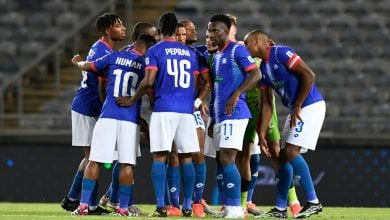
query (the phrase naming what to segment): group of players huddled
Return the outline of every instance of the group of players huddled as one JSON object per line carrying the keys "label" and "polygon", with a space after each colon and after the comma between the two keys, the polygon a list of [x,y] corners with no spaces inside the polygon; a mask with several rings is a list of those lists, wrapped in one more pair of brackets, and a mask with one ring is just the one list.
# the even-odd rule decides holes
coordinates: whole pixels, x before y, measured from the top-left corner
{"label": "group of players huddled", "polygon": [[[177,20],[175,13],[167,12],[160,17],[157,28],[150,23],[140,22],[134,26],[131,44],[118,51],[113,50],[115,44],[126,37],[126,29],[119,15],[106,13],[98,17],[96,25],[101,37],[91,48],[85,61],[77,54],[70,61],[82,71],[82,81],[72,103],[72,145],[84,147],[84,157],[80,164],[69,192],[60,205],[74,215],[105,214],[111,212],[121,216],[146,216],[165,217],[169,216],[200,217],[210,216],[228,218],[244,218],[249,214],[259,217],[287,218],[287,206],[294,218],[305,218],[322,211],[322,206],[317,197],[307,163],[300,153],[315,149],[325,115],[325,101],[314,85],[315,74],[292,48],[276,44],[270,36],[261,30],[255,30],[247,33],[243,41],[236,41],[236,17],[228,14],[216,14],[211,17],[207,26],[205,46],[195,46],[197,39],[196,27],[191,20]],[[156,210],[149,214],[139,209],[133,200],[134,168],[140,153],[140,138],[150,143],[150,151],[153,155],[151,175],[156,202]],[[261,152],[271,159],[277,175],[277,191],[275,207],[266,212],[261,211],[251,202],[257,176]],[[216,212],[202,199],[206,174],[205,155],[216,158],[216,180],[222,208]],[[99,171],[102,164],[115,162],[108,192],[98,202],[97,191]],[[290,109],[282,133],[282,140],[279,131],[273,90],[279,95],[284,106]],[[308,201],[301,207],[296,195],[293,181],[294,177],[298,178]],[[181,193],[183,197],[180,207],[179,197]]]}

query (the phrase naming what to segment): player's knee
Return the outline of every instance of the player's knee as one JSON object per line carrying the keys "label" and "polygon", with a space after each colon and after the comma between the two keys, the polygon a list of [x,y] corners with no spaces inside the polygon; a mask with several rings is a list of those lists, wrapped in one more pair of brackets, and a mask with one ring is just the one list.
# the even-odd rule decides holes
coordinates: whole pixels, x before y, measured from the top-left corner
{"label": "player's knee", "polygon": [[278,158],[280,163],[287,163],[289,161],[288,157],[289,159],[286,149],[281,149],[283,150],[280,150],[279,154],[279,158]]}

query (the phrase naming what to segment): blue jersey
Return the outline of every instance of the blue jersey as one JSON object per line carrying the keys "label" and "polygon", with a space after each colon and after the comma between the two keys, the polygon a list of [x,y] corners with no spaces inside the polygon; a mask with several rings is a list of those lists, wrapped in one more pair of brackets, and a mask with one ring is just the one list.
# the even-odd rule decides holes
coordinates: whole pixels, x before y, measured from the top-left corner
{"label": "blue jersey", "polygon": [[245,80],[247,76],[247,71],[256,68],[256,63],[245,47],[239,44],[229,41],[223,49],[214,54],[214,57],[212,61],[212,73],[214,80],[214,88],[212,92],[212,97],[210,107],[212,116],[216,121],[218,123],[225,120],[234,119],[240,119],[251,118],[251,114],[245,100],[245,93],[241,93],[233,114],[229,116],[225,114],[225,105],[230,97],[241,85]]}
{"label": "blue jersey", "polygon": [[152,69],[157,70],[157,75],[154,86],[155,92],[155,101],[153,111],[156,112],[167,112],[188,113],[192,115],[195,96],[194,74],[199,74],[197,60],[195,52],[187,46],[177,41],[162,40],[148,50],[146,57],[146,69]]}
{"label": "blue jersey", "polygon": [[[102,105],[99,97],[98,86],[99,88],[98,75],[93,72],[82,71],[82,79],[81,84],[73,100],[71,108],[72,110],[84,115],[92,117],[98,117],[101,111]],[[90,62],[113,52],[112,48],[105,42],[101,39],[95,42],[89,51],[86,61]]]}
{"label": "blue jersey", "polygon": [[[268,52],[268,60],[262,61],[260,67],[262,74],[262,79],[260,83],[262,86],[267,85],[272,87],[280,96],[282,100],[283,105],[293,110],[299,91],[299,78],[293,70],[297,64],[303,60],[295,52],[292,48],[285,46],[278,45],[270,48]],[[303,107],[319,101],[323,100],[322,96],[313,82],[311,89],[302,106]]]}
{"label": "blue jersey", "polygon": [[145,67],[144,58],[135,50],[127,52],[115,52],[98,59],[92,63],[93,69],[97,72],[107,69],[109,79],[106,92],[106,98],[99,118],[110,118],[120,120],[133,122],[138,124],[140,120],[140,112],[141,100],[130,107],[120,107],[116,102],[116,98],[119,96],[133,96],[140,83],[144,77],[144,71]]}

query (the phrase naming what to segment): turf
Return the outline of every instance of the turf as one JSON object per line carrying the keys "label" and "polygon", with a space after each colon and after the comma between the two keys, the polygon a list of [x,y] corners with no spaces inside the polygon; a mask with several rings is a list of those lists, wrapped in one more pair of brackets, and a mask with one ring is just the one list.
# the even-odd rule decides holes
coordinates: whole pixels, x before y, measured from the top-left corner
{"label": "turf", "polygon": [[[59,204],[41,203],[0,203],[0,220],[6,219],[13,220],[24,219],[28,220],[39,219],[81,219],[85,220],[92,219],[117,219],[122,217],[114,216],[85,216],[81,217],[77,216],[70,216],[70,213],[62,210]],[[321,214],[310,217],[310,219],[340,219],[345,220],[368,219],[390,219],[390,208],[349,208],[329,207],[325,207]],[[140,209],[150,212],[154,211],[154,205],[139,205]],[[145,217],[135,217],[131,219],[145,219]],[[262,207],[265,211],[269,209],[269,207]],[[187,218],[174,218],[177,219],[189,219]],[[254,219],[251,215],[249,219]],[[157,219],[149,217],[148,219]],[[211,217],[207,217],[206,219],[211,219]]]}

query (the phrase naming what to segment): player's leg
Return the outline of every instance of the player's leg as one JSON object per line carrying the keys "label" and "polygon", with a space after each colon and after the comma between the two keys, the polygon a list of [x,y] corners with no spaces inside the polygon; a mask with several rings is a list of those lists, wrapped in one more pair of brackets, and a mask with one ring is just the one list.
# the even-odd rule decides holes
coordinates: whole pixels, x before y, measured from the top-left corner
{"label": "player's leg", "polygon": [[308,217],[313,214],[316,214],[322,211],[322,206],[317,196],[311,176],[308,164],[300,153],[305,153],[308,149],[315,150],[320,131],[325,117],[325,102],[321,101],[302,108],[301,115],[303,121],[298,121],[295,126],[291,129],[286,141],[286,151],[289,157],[290,163],[292,165],[295,175],[299,177],[299,181],[306,196],[307,202],[296,218],[301,218]]}
{"label": "player's leg", "polygon": [[150,129],[150,150],[153,154],[153,160],[151,172],[152,180],[156,201],[156,209],[152,216],[163,217],[167,217],[167,211],[165,205],[165,201],[164,197],[166,182],[166,162],[169,150],[171,151],[173,140],[179,119],[173,114],[168,112],[153,112],[151,116],[149,131]]}
{"label": "player's leg", "polygon": [[196,111],[194,114],[196,125],[196,129],[199,145],[200,151],[192,154],[192,160],[195,171],[195,183],[193,197],[193,211],[195,217],[205,217],[204,209],[202,203],[202,198],[204,190],[205,185],[206,173],[206,164],[204,158],[205,135],[205,124],[201,116],[200,111]]}
{"label": "player's leg", "polygon": [[192,154],[200,151],[199,144],[197,136],[195,123],[193,115],[189,114],[181,114],[177,114],[180,119],[176,132],[174,139],[176,144],[179,155],[181,174],[183,181],[183,196],[182,211],[182,215],[188,217],[192,215],[192,198],[194,190],[195,180],[195,171],[194,166],[192,162]]}
{"label": "player's leg", "polygon": [[[244,216],[244,212],[240,204],[241,201],[240,196],[241,187],[240,174],[235,163],[235,159],[238,151],[240,151],[242,148],[243,139],[246,127],[248,123],[248,119],[241,119],[237,120],[226,120],[215,126],[220,127],[220,134],[219,152],[220,156],[219,160],[222,166],[222,170],[224,181],[226,188],[225,192],[226,202],[224,205],[226,206],[226,218],[241,218]],[[234,129],[234,135],[232,134]]]}
{"label": "player's leg", "polygon": [[251,156],[251,148],[255,140],[256,136],[256,124],[257,118],[251,118],[253,119],[249,119],[249,121],[245,131],[243,144],[242,149],[242,150],[237,153],[236,161],[237,167],[240,173],[241,177],[241,206],[246,210],[248,196],[248,192],[252,177],[251,176],[250,158]]}
{"label": "player's leg", "polygon": [[[116,140],[116,120],[110,119],[99,119],[93,131],[91,146],[90,160],[84,172],[84,176],[82,185],[82,189],[80,203],[79,207],[71,214],[82,215],[89,212],[84,210],[87,210],[90,203],[92,197],[93,199],[93,194],[99,174],[101,163],[110,163],[113,161],[113,157]],[[108,130],[111,132],[106,132]]]}
{"label": "player's leg", "polygon": [[117,211],[118,214],[122,216],[136,216],[136,213],[129,212],[128,206],[130,198],[132,191],[134,181],[133,174],[133,166],[135,166],[136,162],[139,145],[139,137],[140,129],[138,125],[134,123],[125,121],[121,121],[117,124],[119,124],[117,139],[118,157],[118,161],[121,165],[119,177],[119,188],[118,186],[119,194],[119,208]]}
{"label": "player's leg", "polygon": [[170,200],[172,206],[168,206],[167,211],[168,216],[180,216],[180,203],[179,199],[180,193],[180,178],[179,157],[177,152],[177,148],[174,142],[172,145],[172,150],[169,154],[168,159],[167,176],[168,192],[169,190]]}
{"label": "player's leg", "polygon": [[84,157],[81,161],[79,165],[78,169],[75,175],[70,189],[66,197],[61,201],[61,207],[68,211],[74,211],[78,207],[79,203],[78,197],[80,197],[82,182],[83,177],[85,168],[88,163],[90,151],[91,141],[93,129],[96,123],[97,118],[93,117],[86,116],[72,110],[71,112],[72,122],[72,146],[84,146],[83,149]]}

